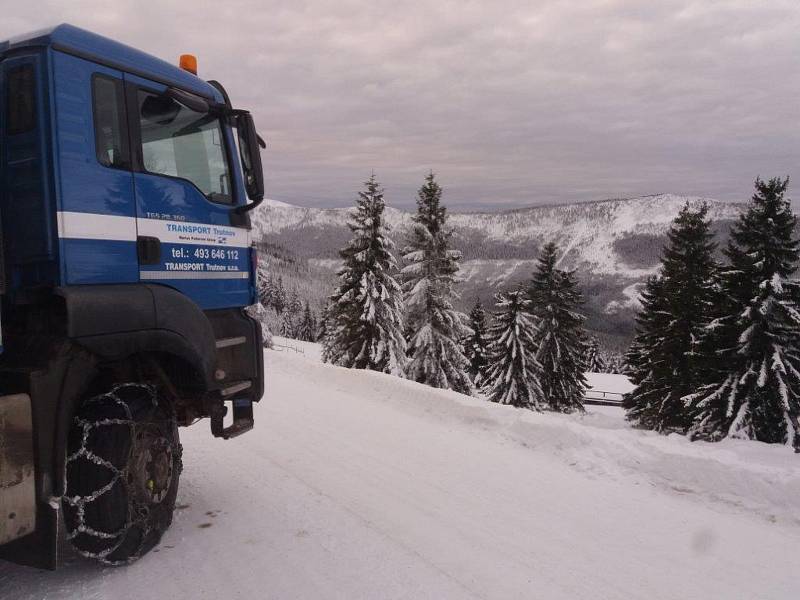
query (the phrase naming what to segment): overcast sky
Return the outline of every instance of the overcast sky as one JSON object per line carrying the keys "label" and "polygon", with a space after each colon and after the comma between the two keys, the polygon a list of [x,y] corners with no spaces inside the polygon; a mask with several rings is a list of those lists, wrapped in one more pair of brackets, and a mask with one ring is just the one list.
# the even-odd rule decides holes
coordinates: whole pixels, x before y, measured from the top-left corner
{"label": "overcast sky", "polygon": [[735,200],[748,198],[756,175],[800,175],[800,0],[682,0],[454,1],[344,0],[303,2],[162,0],[152,4],[131,0],[78,0],[51,2],[0,0],[0,39],[65,21],[109,36],[173,62],[183,51],[197,54],[201,77],[223,81],[237,106],[251,108],[270,146],[263,156],[270,198],[319,207],[350,204],[362,181],[374,170],[387,189],[387,200],[396,207],[413,205],[415,191],[430,168],[439,175],[449,205],[461,209],[485,209],[671,192]]}

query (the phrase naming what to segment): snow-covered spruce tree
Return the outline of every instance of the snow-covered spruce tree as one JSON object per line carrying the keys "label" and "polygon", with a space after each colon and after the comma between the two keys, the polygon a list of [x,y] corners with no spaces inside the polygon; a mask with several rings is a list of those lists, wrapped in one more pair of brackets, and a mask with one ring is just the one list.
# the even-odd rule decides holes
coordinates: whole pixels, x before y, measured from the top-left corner
{"label": "snow-covered spruce tree", "polygon": [[273,305],[273,299],[275,291],[275,284],[271,274],[268,273],[264,261],[260,261],[257,270],[257,289],[259,301],[264,307],[269,307]]}
{"label": "snow-covered spruce tree", "polygon": [[332,358],[330,351],[333,347],[333,337],[332,333],[336,330],[332,319],[334,302],[329,298],[326,302],[321,312],[319,323],[319,328],[317,334],[317,339],[322,347],[322,358],[323,362],[332,362]]}
{"label": "snow-covered spruce tree", "polygon": [[287,299],[286,308],[295,323],[299,324],[301,318],[301,314],[303,309],[303,305],[297,290],[292,290],[289,294]]}
{"label": "snow-covered spruce tree", "polygon": [[643,428],[650,429],[657,429],[657,422],[654,417],[662,399],[670,393],[668,385],[670,366],[661,356],[660,348],[664,341],[663,334],[669,323],[667,301],[662,278],[658,274],[649,277],[639,295],[641,309],[636,316],[636,335],[625,355],[625,373],[636,387],[634,391],[623,396],[623,404],[628,420]]}
{"label": "snow-covered spruce tree", "polygon": [[534,338],[537,330],[535,317],[529,313],[531,304],[522,291],[517,291],[504,294],[497,294],[497,311],[487,331],[488,355],[488,362],[481,388],[490,401],[535,410],[541,410],[545,402],[537,377],[540,367],[536,359],[536,348]]}
{"label": "snow-covered spruce tree", "polygon": [[798,286],[789,279],[797,270],[800,244],[794,237],[796,219],[784,194],[788,185],[788,179],[773,178],[767,182],[757,179],[753,196],[747,210],[735,224],[725,253],[730,264],[724,267],[720,276],[726,314],[712,322],[707,331],[707,344],[717,347],[717,357],[712,373],[712,381],[699,392],[686,398],[693,411],[694,420],[689,433],[693,439],[719,440],[725,437],[748,438],[770,443],[782,443],[800,449],[800,315],[798,307]]}
{"label": "snow-covered spruce tree", "polygon": [[601,351],[602,361],[605,367],[604,373],[615,374],[624,374],[626,367],[625,359],[624,355],[617,352],[609,351]]}
{"label": "snow-covered spruce tree", "polygon": [[532,312],[538,319],[535,341],[537,349],[537,370],[535,375],[542,390],[548,409],[560,412],[583,411],[583,397],[586,386],[585,369],[585,334],[583,328],[585,317],[577,311],[583,302],[574,273],[556,268],[558,248],[551,241],[543,248],[528,291]]}
{"label": "snow-covered spruce tree", "polygon": [[446,208],[441,204],[442,190],[431,171],[418,193],[417,213],[413,218],[414,226],[403,255],[405,266],[402,271],[405,296],[409,362],[406,375],[411,379],[438,388],[450,389],[467,394],[473,393],[473,386],[467,371],[469,363],[460,344],[471,332],[465,324],[466,316],[453,308],[452,301],[457,297],[454,287],[460,253],[450,248],[451,231],[447,226]]}
{"label": "snow-covered spruce tree", "polygon": [[323,358],[327,361],[345,367],[379,371],[403,376],[406,359],[406,349],[403,331],[402,291],[393,274],[397,266],[391,252],[392,242],[387,236],[388,227],[384,219],[385,204],[382,190],[374,175],[365,184],[365,190],[359,193],[356,208],[348,224],[354,238],[339,252],[344,264],[338,273],[339,283],[327,306]]}
{"label": "snow-covered spruce tree", "polygon": [[310,303],[306,301],[304,308],[302,317],[298,325],[297,332],[298,339],[305,341],[312,342],[316,341],[317,332],[318,326],[314,315],[310,308]]}
{"label": "snow-covered spruce tree", "polygon": [[598,338],[591,336],[586,343],[586,353],[585,357],[586,371],[594,373],[605,373],[607,367],[603,356],[600,350]]}
{"label": "snow-covered spruce tree", "polygon": [[487,345],[486,336],[487,332],[486,311],[478,298],[469,315],[470,327],[473,331],[466,339],[465,344],[465,353],[469,363],[468,372],[472,379],[475,386],[480,387],[487,363]]}
{"label": "snow-covered spruce tree", "polygon": [[282,314],[287,306],[287,296],[286,291],[283,285],[283,281],[282,276],[278,276],[277,283],[276,281],[272,292],[271,301],[271,305],[280,316]]}
{"label": "snow-covered spruce tree", "polygon": [[638,353],[629,362],[632,368],[631,378],[637,386],[624,400],[628,420],[637,426],[663,432],[685,432],[691,421],[683,397],[696,391],[702,384],[708,368],[707,346],[699,342],[718,300],[718,291],[714,282],[717,270],[714,254],[716,248],[707,215],[709,209],[705,204],[694,210],[687,203],[673,222],[668,233],[668,243],[663,252],[659,280],[648,282],[642,303],[643,309],[637,322],[639,331],[635,344]]}
{"label": "snow-covered spruce tree", "polygon": [[296,338],[297,326],[291,312],[286,307],[280,316],[280,336],[288,338]]}

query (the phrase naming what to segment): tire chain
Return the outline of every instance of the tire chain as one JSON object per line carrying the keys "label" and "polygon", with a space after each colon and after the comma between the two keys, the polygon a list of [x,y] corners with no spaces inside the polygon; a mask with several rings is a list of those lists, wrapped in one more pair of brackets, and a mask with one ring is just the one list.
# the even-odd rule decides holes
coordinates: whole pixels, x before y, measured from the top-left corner
{"label": "tire chain", "polygon": [[[132,450],[138,428],[150,424],[136,422],[127,403],[115,393],[122,388],[129,389],[133,387],[144,389],[150,397],[153,406],[158,406],[158,395],[155,387],[149,384],[123,383],[114,386],[109,392],[90,398],[87,403],[110,401],[124,409],[126,419],[110,418],[91,421],[76,417],[74,423],[82,428],[81,448],[67,457],[66,465],[82,457],[109,470],[113,474],[110,482],[87,496],[63,496],[62,501],[75,508],[78,520],[77,528],[67,534],[67,540],[73,540],[77,535],[82,534],[101,539],[119,539],[109,548],[96,553],[75,548],[83,556],[114,566],[132,563],[141,556],[141,552],[151,528],[147,521],[150,509],[141,502],[129,500],[136,496],[128,489],[129,509],[126,524],[118,531],[111,533],[96,530],[85,523],[85,507],[99,498],[113,488],[116,483],[120,482],[128,488],[129,463],[125,468],[121,469],[89,450],[86,446],[90,433],[94,428],[109,425],[126,425],[130,428],[131,444]],[[128,532],[134,525],[142,525],[142,532],[137,550],[126,560],[111,560],[107,557],[119,548],[126,538]],[[175,447],[177,476],[182,468],[182,445],[178,443]],[[170,422],[170,427],[176,427],[174,415]]]}

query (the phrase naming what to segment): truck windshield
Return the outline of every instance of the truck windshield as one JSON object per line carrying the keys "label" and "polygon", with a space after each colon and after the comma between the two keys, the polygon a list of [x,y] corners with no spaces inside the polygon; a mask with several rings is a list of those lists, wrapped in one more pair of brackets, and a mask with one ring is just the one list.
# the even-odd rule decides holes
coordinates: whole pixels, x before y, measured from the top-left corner
{"label": "truck windshield", "polygon": [[143,165],[148,172],[186,179],[194,184],[209,200],[232,204],[231,178],[220,120],[211,114],[197,112],[166,96],[140,90],[138,96]]}

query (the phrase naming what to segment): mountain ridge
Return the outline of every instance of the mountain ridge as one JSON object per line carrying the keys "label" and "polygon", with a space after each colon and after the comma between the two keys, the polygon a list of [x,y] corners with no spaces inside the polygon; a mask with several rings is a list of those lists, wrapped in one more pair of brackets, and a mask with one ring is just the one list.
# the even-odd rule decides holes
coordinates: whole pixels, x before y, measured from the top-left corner
{"label": "mountain ridge", "polygon": [[[684,203],[695,206],[705,202],[709,207],[709,217],[716,222],[729,222],[736,218],[744,205],[701,197],[662,194],[623,199],[611,199],[581,203],[539,206],[494,212],[449,213],[449,223],[455,234],[454,245],[463,251],[465,260],[480,259],[533,259],[546,241],[554,241],[562,248],[563,265],[572,268],[583,268],[595,273],[620,274],[641,277],[651,273],[655,267],[656,259],[644,265],[640,257],[633,257],[624,241],[636,236],[662,237]],[[281,238],[294,237],[292,245],[305,258],[337,258],[351,208],[310,208],[272,201],[257,211],[254,226],[257,237],[279,242]],[[411,227],[413,212],[387,206],[386,220],[396,241],[400,241]],[[285,235],[303,230],[303,238]]]}
{"label": "mountain ridge", "polygon": [[[489,215],[522,212],[541,209],[566,207],[639,200],[656,200],[660,198],[670,197],[705,201],[713,204],[738,205],[744,205],[745,201],[725,201],[709,197],[663,192],[636,196],[625,196],[569,202],[561,202],[524,206],[494,210],[489,209],[471,210],[458,210],[450,211],[454,214],[473,215]],[[324,211],[350,210],[353,206],[317,207],[310,207],[279,200],[266,198],[261,206],[270,207],[304,209]],[[413,213],[414,209],[402,209],[387,204],[387,208],[403,212]]]}
{"label": "mountain ridge", "polygon": [[[460,308],[465,309],[477,298],[490,304],[495,292],[519,285],[531,276],[540,249],[546,242],[555,241],[561,252],[560,267],[576,270],[584,292],[589,326],[601,335],[616,338],[623,344],[632,334],[639,285],[656,270],[669,226],[684,205],[696,206],[706,202],[715,230],[724,244],[730,226],[747,205],[708,198],[670,194],[655,194],[639,197],[518,208],[494,212],[450,212],[448,221],[453,230],[453,246],[462,252]],[[347,222],[351,208],[310,208],[271,200],[257,210],[253,220],[255,239],[285,247],[316,268],[334,272],[338,264],[338,251],[350,238]],[[398,255],[412,225],[412,212],[387,206],[385,214]]]}

